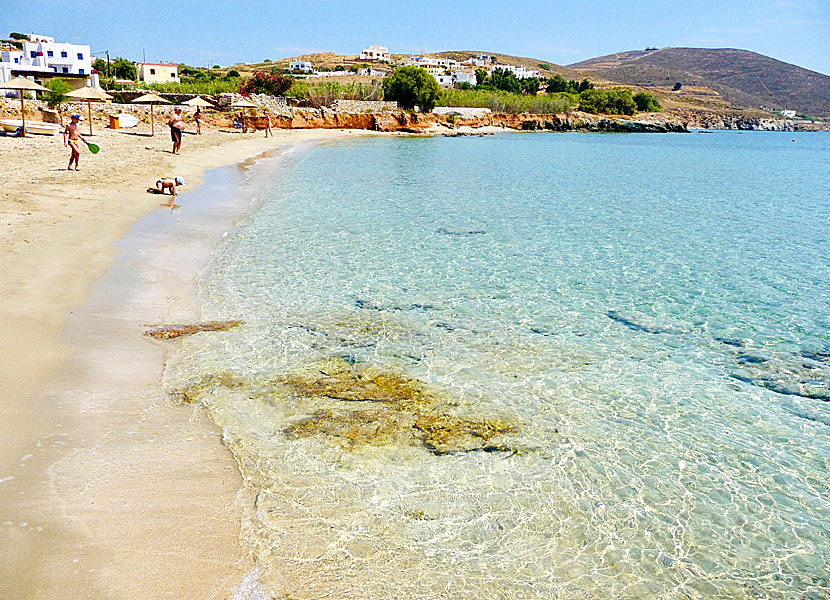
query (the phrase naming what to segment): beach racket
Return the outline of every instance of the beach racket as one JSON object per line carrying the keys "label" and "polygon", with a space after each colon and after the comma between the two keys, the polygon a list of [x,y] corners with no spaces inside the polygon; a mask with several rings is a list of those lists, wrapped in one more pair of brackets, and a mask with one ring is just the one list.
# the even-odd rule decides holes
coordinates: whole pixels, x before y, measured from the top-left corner
{"label": "beach racket", "polygon": [[91,153],[96,154],[100,151],[100,147],[97,145],[93,143],[88,143],[87,146]]}

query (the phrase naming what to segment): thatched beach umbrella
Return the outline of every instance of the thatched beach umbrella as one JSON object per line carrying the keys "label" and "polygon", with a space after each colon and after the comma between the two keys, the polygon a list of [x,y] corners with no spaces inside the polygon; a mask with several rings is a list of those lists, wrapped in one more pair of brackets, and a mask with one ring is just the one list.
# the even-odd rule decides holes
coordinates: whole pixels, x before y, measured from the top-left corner
{"label": "thatched beach umbrella", "polygon": [[201,107],[206,107],[215,108],[212,104],[197,96],[187,101],[183,102],[184,105],[200,108]]}
{"label": "thatched beach umbrella", "polygon": [[88,87],[84,87],[64,94],[68,97],[87,101],[88,107],[89,129],[89,134],[92,135],[91,102],[103,102],[112,98],[113,97],[102,91],[95,88]]}
{"label": "thatched beach umbrella", "polygon": [[40,85],[21,76],[17,77],[4,83],[0,83],[0,90],[18,90],[20,96],[22,121],[21,136],[25,136],[25,119],[24,96],[24,91],[33,91],[50,92],[49,88]]}
{"label": "thatched beach umbrella", "polygon": [[132,101],[133,103],[150,104],[151,108],[151,135],[155,136],[154,135],[154,127],[153,108],[156,103],[170,104],[170,102],[156,94],[149,93],[141,96],[137,98]]}
{"label": "thatched beach umbrella", "polygon": [[[243,99],[236,102],[231,105],[231,108],[240,108],[244,109],[249,108],[258,108],[258,105],[251,102],[247,100]],[[246,123],[246,119],[244,111],[242,115],[243,121],[243,133],[247,128]]]}

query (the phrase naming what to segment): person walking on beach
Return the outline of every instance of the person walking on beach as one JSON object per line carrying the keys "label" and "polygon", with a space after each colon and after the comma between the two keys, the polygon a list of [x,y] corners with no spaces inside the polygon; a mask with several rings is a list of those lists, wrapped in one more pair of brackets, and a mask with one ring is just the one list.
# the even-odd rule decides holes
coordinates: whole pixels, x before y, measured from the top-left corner
{"label": "person walking on beach", "polygon": [[87,144],[88,143],[79,132],[78,124],[80,118],[80,114],[72,114],[70,123],[66,125],[63,135],[64,139],[64,147],[68,145],[71,149],[71,154],[67,170],[72,170],[73,162],[75,166],[74,170],[78,171],[79,167],[78,163],[80,154],[78,145],[78,141],[82,141]]}
{"label": "person walking on beach", "polygon": [[171,132],[171,137],[173,144],[172,153],[177,155],[180,154],[180,150],[182,138],[182,131],[184,127],[184,122],[181,115],[182,109],[178,107],[176,107],[169,117],[168,122]]}
{"label": "person walking on beach", "polygon": [[197,111],[195,112],[194,117],[196,124],[196,133],[197,135],[201,135],[201,128],[202,114],[200,108],[197,107]]}
{"label": "person walking on beach", "polygon": [[271,130],[271,117],[270,112],[266,109],[264,113],[265,123],[265,136],[266,138],[270,136],[273,137],[273,134]]}

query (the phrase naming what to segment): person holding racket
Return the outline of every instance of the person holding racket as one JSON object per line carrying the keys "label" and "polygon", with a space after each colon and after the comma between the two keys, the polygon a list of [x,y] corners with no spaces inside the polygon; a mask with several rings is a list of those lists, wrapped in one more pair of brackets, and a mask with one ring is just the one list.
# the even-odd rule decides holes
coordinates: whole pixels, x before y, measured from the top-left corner
{"label": "person holding racket", "polygon": [[65,128],[63,134],[65,147],[68,145],[71,149],[71,154],[67,170],[72,170],[73,162],[75,166],[74,170],[78,171],[79,167],[78,163],[80,154],[79,150],[78,141],[82,141],[88,145],[87,140],[80,134],[78,125],[80,118],[80,114],[72,114],[70,123]]}

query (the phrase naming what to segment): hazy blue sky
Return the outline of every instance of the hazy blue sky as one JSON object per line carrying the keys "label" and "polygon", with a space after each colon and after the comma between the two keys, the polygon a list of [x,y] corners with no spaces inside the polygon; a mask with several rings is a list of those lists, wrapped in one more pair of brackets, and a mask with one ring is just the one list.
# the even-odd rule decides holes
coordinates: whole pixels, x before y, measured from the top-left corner
{"label": "hazy blue sky", "polygon": [[140,61],[144,50],[147,61],[173,61],[199,65],[259,61],[319,51],[353,54],[372,43],[388,46],[394,54],[451,50],[481,50],[533,57],[564,65],[603,54],[649,46],[734,47],[750,50],[830,75],[830,0],[706,0],[696,1],[650,0],[607,2],[591,0],[500,2],[489,0],[453,2],[424,1],[294,0],[197,0],[124,2],[116,0],[2,0],[2,34],[14,31],[52,35],[58,40],[90,44],[93,54],[109,50],[111,57],[120,55]]}

